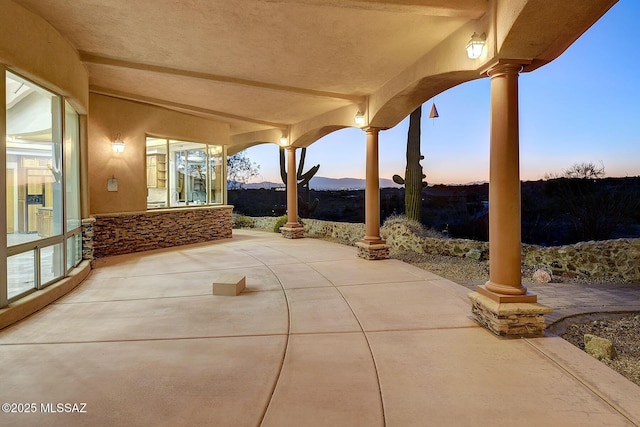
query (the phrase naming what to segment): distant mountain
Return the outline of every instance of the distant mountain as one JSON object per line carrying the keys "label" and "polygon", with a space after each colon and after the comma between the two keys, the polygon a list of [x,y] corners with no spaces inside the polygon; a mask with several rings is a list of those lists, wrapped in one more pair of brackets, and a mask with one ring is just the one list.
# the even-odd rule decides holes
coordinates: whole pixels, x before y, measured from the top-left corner
{"label": "distant mountain", "polygon": [[[242,188],[247,189],[268,189],[281,188],[285,188],[284,184],[281,182],[277,183],[265,181],[262,181],[264,182],[242,184]],[[233,188],[232,187],[229,183],[229,188]]]}
{"label": "distant mountain", "polygon": [[[339,178],[313,177],[310,182],[310,188],[314,190],[360,190],[365,188],[366,179],[350,178]],[[284,184],[280,182],[278,183],[263,181],[265,182],[243,184],[243,188],[248,189],[262,189],[285,188]],[[380,188],[401,187],[390,179],[380,179]]]}
{"label": "distant mountain", "polygon": [[[366,183],[365,179],[351,178],[339,178],[313,177],[310,182],[310,188],[316,190],[358,190],[366,188]],[[397,187],[401,187],[390,179],[380,179],[380,188]]]}

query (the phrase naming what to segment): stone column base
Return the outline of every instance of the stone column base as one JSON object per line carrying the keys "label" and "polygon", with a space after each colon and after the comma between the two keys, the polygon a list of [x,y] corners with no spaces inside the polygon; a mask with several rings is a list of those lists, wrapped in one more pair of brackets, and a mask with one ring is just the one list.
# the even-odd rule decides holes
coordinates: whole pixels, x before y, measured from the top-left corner
{"label": "stone column base", "polygon": [[544,335],[545,326],[544,314],[548,314],[552,312],[552,308],[536,303],[520,302],[506,303],[499,303],[477,292],[467,294],[472,302],[472,314],[477,322],[497,335],[511,337],[536,337]]}
{"label": "stone column base", "polygon": [[284,227],[280,227],[280,231],[283,237],[285,238],[292,239],[296,239],[303,238],[304,236],[304,227],[301,226],[297,227],[292,227],[282,226]]}
{"label": "stone column base", "polygon": [[360,241],[361,242],[356,242],[357,252],[357,256],[364,259],[369,260],[389,259],[389,246],[385,243],[372,244]]}
{"label": "stone column base", "polygon": [[90,262],[91,269],[95,267],[94,246],[94,226],[96,219],[92,217],[82,219],[81,225],[82,229],[82,259]]}

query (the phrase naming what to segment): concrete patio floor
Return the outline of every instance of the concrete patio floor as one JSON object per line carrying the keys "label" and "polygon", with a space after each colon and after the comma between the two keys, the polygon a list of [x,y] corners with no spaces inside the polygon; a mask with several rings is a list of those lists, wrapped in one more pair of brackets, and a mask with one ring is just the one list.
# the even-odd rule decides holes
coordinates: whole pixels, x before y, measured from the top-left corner
{"label": "concrete patio floor", "polygon": [[[136,426],[539,426],[640,426],[640,388],[560,338],[502,339],[480,327],[472,320],[467,288],[397,260],[367,261],[357,258],[355,248],[312,239],[288,240],[272,233],[234,230],[234,239],[100,260],[89,278],[73,292],[29,318],[0,332],[0,402],[5,403],[36,403],[36,413],[0,413],[0,425],[31,426],[117,425]],[[220,272],[235,272],[247,276],[247,290],[237,297],[212,296],[212,281]],[[85,413],[42,413],[48,405],[55,410],[58,403],[86,403]]]}

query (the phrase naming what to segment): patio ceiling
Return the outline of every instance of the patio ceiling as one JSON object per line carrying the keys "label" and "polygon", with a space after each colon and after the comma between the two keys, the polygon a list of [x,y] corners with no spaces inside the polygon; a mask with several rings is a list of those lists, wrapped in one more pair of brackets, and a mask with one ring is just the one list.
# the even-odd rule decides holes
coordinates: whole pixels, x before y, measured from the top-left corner
{"label": "patio ceiling", "polygon": [[[90,71],[90,92],[149,103],[229,123],[232,151],[260,142],[274,142],[284,129],[298,146],[305,146],[333,130],[353,125],[353,114],[358,110],[368,111],[369,125],[391,128],[420,104],[439,92],[482,75],[481,70],[501,57],[522,60],[529,71],[554,59],[611,7],[616,0],[430,0],[157,0],[47,0],[15,0],[48,21],[73,44]],[[474,30],[488,35],[486,55],[477,61],[467,59],[464,48]]]}

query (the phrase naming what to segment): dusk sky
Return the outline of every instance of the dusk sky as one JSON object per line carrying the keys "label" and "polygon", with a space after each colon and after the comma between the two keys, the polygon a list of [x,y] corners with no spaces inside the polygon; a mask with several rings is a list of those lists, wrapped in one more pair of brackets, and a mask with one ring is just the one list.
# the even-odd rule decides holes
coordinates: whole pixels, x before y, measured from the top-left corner
{"label": "dusk sky", "polygon": [[[556,60],[530,73],[522,73],[519,78],[520,136],[520,167],[522,180],[541,180],[546,173],[558,173],[576,163],[591,162],[604,165],[607,177],[640,176],[640,170],[640,52],[640,34],[636,31],[640,16],[640,0],[621,0]],[[428,119],[432,99],[423,104],[422,120],[421,151],[425,158],[421,164],[430,184],[460,184],[489,180],[489,146],[490,82],[487,77],[457,86],[436,96],[435,101],[440,117],[436,119]],[[337,178],[365,178],[365,133],[358,129],[350,128],[335,132],[317,141],[307,149],[305,171],[315,164],[320,164],[319,176]],[[394,128],[380,133],[380,177],[390,179],[393,174],[404,175],[408,117]],[[249,148],[246,152],[249,158],[260,166],[260,176],[253,181],[281,182],[279,175],[278,146],[269,144]]]}

